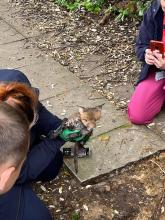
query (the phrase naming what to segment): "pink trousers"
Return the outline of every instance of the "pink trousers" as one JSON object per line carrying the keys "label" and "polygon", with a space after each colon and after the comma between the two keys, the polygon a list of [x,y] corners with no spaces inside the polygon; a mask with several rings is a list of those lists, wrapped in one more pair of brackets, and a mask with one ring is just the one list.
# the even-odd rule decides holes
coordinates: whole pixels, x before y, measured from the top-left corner
{"label": "pink trousers", "polygon": [[135,89],[135,90],[132,96],[128,105],[128,117],[131,122],[135,124],[146,124],[151,123],[154,118],[160,111],[164,103],[165,99],[165,79],[159,80],[160,81],[155,81],[155,73],[152,73],[148,76],[149,77],[140,83],[138,85]]}

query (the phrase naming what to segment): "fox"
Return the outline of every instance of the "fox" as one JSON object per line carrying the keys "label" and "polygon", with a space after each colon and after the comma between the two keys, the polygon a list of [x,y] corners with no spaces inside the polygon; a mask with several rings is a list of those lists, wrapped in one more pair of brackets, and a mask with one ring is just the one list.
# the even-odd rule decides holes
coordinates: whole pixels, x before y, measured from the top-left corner
{"label": "fox", "polygon": [[[84,146],[87,141],[92,134],[93,130],[96,126],[97,121],[100,120],[101,117],[102,107],[104,104],[94,107],[85,107],[79,106],[79,110],[68,118],[64,118],[62,123],[59,128],[54,131],[51,131],[48,136],[50,137],[48,138],[56,138],[60,133],[64,129],[75,130],[79,130],[82,136],[85,137],[84,139],[79,141],[75,141],[73,148],[72,146],[73,151],[74,159],[75,172],[78,173],[78,155],[84,155],[86,151],[86,149]],[[70,138],[75,138],[77,137],[77,133],[72,133],[74,134],[70,134]],[[66,151],[68,150],[67,148]]]}
{"label": "fox", "polygon": [[76,142],[75,143],[73,147],[74,151],[74,160],[75,172],[78,173],[78,155],[80,154],[84,154],[85,151],[86,153],[86,149],[84,146],[86,142],[88,139],[92,134],[93,130],[96,126],[97,121],[100,120],[101,116],[102,108],[102,107],[104,104],[94,107],[85,107],[79,106],[79,111],[74,114],[70,117],[68,119],[65,126],[66,126],[65,128],[76,130],[80,130],[82,135],[89,137],[86,140],[84,140]]}

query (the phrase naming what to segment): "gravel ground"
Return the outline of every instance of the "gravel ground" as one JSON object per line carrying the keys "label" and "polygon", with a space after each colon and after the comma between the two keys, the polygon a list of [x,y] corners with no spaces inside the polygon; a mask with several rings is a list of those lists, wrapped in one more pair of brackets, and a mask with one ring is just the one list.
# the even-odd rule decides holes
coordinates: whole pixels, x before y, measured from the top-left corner
{"label": "gravel ground", "polygon": [[[81,79],[87,81],[96,90],[103,94],[107,99],[116,104],[117,108],[121,109],[125,107],[130,96],[130,89],[137,79],[140,65],[137,63],[134,50],[135,37],[140,21],[127,19],[126,21],[118,23],[113,17],[110,17],[106,25],[98,25],[103,17],[103,11],[98,15],[93,15],[83,11],[69,12],[58,6],[53,2],[49,0],[12,0],[13,6],[19,8],[25,25],[33,27],[38,30],[41,35],[35,39],[34,44],[44,52],[50,55],[57,60],[63,65],[68,66],[69,69]],[[123,89],[125,94],[123,97]]]}
{"label": "gravel ground", "polygon": [[[39,31],[40,36],[33,39],[32,44],[41,49],[41,52],[49,54],[57,60],[63,65],[67,66],[73,73],[81,79],[88,82],[95,90],[102,94],[110,101],[116,104],[116,109],[125,109],[133,87],[139,73],[140,65],[136,59],[134,51],[135,36],[140,22],[136,20],[127,20],[121,23],[116,22],[114,18],[110,17],[107,23],[103,26],[98,23],[104,17],[102,12],[98,15],[92,15],[83,11],[79,11],[71,13],[60,7],[50,0],[12,0],[11,6],[17,9],[19,15],[23,20],[23,25],[29,28],[34,28]],[[63,167],[58,177],[53,181],[49,183],[37,183],[33,185],[34,189],[42,200],[46,203],[55,219],[60,220],[112,220],[133,220],[146,220],[150,219],[157,220],[165,220],[165,194],[164,190],[165,172],[163,168],[165,165],[165,154],[163,152],[155,156],[131,165],[98,179],[86,186],[82,186],[67,169]],[[109,1],[113,3],[120,1]]]}

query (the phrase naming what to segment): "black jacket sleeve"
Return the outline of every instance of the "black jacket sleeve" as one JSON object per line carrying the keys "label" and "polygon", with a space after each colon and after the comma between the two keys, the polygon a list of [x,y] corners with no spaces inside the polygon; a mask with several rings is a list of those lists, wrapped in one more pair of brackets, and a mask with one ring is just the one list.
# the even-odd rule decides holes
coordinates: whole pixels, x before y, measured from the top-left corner
{"label": "black jacket sleeve", "polygon": [[144,15],[143,20],[140,27],[139,33],[136,39],[136,45],[135,49],[136,55],[139,61],[145,61],[145,50],[150,47],[149,46],[150,40],[154,40],[155,26],[152,13],[152,6],[151,6]]}
{"label": "black jacket sleeve", "polygon": [[42,142],[34,146],[30,152],[29,152],[21,170],[20,176],[19,177],[17,181],[17,184],[21,184],[23,183],[32,181],[36,179],[39,175],[50,163],[54,158],[57,152],[60,148],[65,142],[62,140],[58,138],[56,140],[52,140],[45,138]]}
{"label": "black jacket sleeve", "polygon": [[54,115],[50,112],[39,102],[38,106],[38,110],[39,118],[36,124],[34,129],[36,130],[38,134],[43,135],[47,135],[50,130],[54,130],[59,127],[62,121],[62,120],[55,115]]}

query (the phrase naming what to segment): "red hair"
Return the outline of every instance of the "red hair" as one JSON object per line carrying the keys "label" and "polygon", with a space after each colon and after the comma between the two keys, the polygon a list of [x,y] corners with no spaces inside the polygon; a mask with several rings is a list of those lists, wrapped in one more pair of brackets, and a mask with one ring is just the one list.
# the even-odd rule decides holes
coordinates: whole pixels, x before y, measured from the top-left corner
{"label": "red hair", "polygon": [[10,83],[4,83],[0,84],[0,101],[3,101],[7,103],[13,107],[17,110],[23,112],[27,118],[30,124],[33,120],[35,115],[35,111],[37,106],[38,100],[38,96],[32,88],[25,84],[17,82],[12,82]]}

